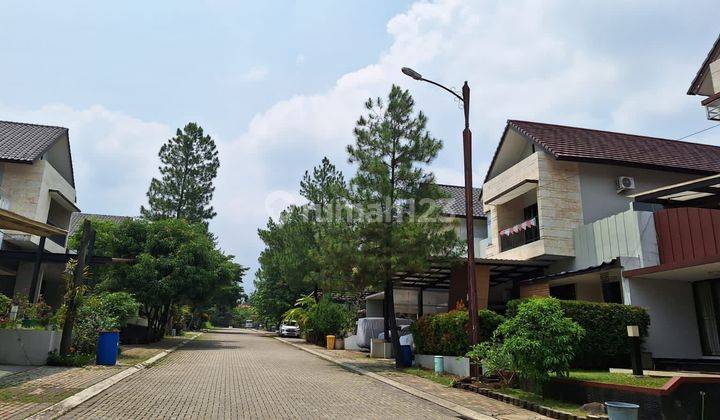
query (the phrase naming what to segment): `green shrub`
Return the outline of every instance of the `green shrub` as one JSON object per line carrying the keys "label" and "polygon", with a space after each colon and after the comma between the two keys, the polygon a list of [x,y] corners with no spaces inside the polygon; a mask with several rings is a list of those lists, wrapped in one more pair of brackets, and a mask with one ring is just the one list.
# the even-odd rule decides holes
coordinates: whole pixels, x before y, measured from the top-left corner
{"label": "green shrub", "polygon": [[[99,332],[117,330],[125,326],[128,320],[137,315],[139,305],[131,294],[124,292],[109,293],[105,292],[95,295],[83,296],[78,307],[72,338],[72,346],[77,353],[94,354],[97,343]],[[64,321],[65,308],[61,307],[57,318]]]}
{"label": "green shrub", "polygon": [[351,318],[348,310],[341,304],[334,303],[327,297],[323,297],[318,304],[309,311],[306,323],[307,333],[310,333],[321,339],[328,335],[343,335],[346,331]]}
{"label": "green shrub", "polygon": [[497,328],[495,335],[495,347],[487,349],[492,353],[498,352],[490,357],[498,360],[511,361],[513,369],[523,378],[532,380],[538,386],[547,381],[551,373],[566,375],[569,370],[577,347],[585,333],[582,327],[565,315],[559,300],[551,298],[547,299],[532,299],[525,301],[518,306],[516,315],[508,319]]}
{"label": "green shrub", "polygon": [[93,363],[95,359],[95,354],[87,354],[75,352],[63,357],[56,352],[51,352],[48,357],[47,364],[51,366],[78,367],[84,366]]}
{"label": "green shrub", "polygon": [[1,293],[0,294],[0,317],[2,317],[8,315],[10,311],[12,304],[12,299]]}
{"label": "green shrub", "polygon": [[[627,335],[627,325],[639,325],[642,336],[646,336],[650,323],[650,317],[644,308],[622,304],[589,302],[585,301],[561,300],[559,302],[566,316],[571,318],[585,329],[586,333],[578,347],[571,367],[582,369],[600,369],[604,370],[613,367],[628,367],[630,363],[630,348]],[[517,312],[517,307],[524,300],[514,300],[507,303],[507,317],[511,316]]]}
{"label": "green shrub", "polygon": [[[466,309],[458,309],[445,313],[438,313],[425,315],[412,324],[411,329],[413,340],[419,354],[429,354],[453,356],[463,356],[470,350],[469,333],[470,329],[468,313]],[[504,317],[490,310],[484,309],[478,311],[479,323],[479,334],[482,341],[490,340],[494,330],[504,321]]]}

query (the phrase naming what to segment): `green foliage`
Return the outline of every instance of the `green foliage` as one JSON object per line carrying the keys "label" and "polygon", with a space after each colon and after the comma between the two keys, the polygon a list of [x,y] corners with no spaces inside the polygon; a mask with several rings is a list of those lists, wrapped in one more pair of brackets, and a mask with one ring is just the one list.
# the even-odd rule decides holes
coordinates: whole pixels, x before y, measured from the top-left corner
{"label": "green foliage", "polygon": [[[639,325],[642,336],[646,336],[650,323],[650,317],[644,308],[629,305],[568,300],[558,301],[566,316],[578,323],[586,332],[578,346],[571,367],[585,369],[607,369],[611,367],[627,367],[630,363],[630,349],[627,336],[627,325]],[[517,312],[517,308],[524,300],[514,300],[507,303],[508,317]]]}
{"label": "green foliage", "polygon": [[62,356],[56,352],[51,352],[48,357],[47,364],[51,366],[76,367],[81,367],[93,363],[95,359],[95,354],[87,354],[76,352],[71,353],[66,356]]}
{"label": "green foliage", "polygon": [[498,327],[495,333],[496,345],[487,351],[494,352],[500,352],[500,355],[490,355],[500,360],[511,361],[512,370],[516,371],[520,377],[533,380],[535,384],[540,385],[549,379],[550,374],[567,375],[577,347],[585,334],[584,329],[570,318],[566,317],[560,303],[557,299],[531,299],[520,304],[514,317],[508,319]]}
{"label": "green foliage", "polygon": [[466,356],[470,359],[471,363],[480,365],[481,363],[485,372],[490,375],[498,376],[502,381],[504,387],[512,384],[516,374],[517,367],[510,352],[509,352],[496,342],[490,341],[486,341],[473,346]]}
{"label": "green foliage", "polygon": [[170,138],[159,151],[161,180],[153,178],[147,193],[149,208],[141,207],[141,212],[144,217],[153,220],[172,218],[184,219],[192,223],[205,222],[217,215],[210,204],[214,191],[213,182],[220,164],[214,139],[204,133],[202,127],[191,121],[182,130],[178,129],[175,137]]}
{"label": "green foliage", "polygon": [[311,315],[318,304],[312,295],[308,295],[300,298],[296,301],[294,307],[290,309],[283,314],[283,319],[296,321],[301,330],[304,330],[308,329],[308,323]]}
{"label": "green foliage", "polygon": [[180,219],[169,219],[154,221],[128,219],[114,224],[92,222],[99,236],[106,239],[97,243],[95,249],[96,254],[135,260],[133,264],[112,264],[97,275],[98,289],[108,291],[124,291],[132,294],[142,305],[142,314],[148,318],[151,331],[150,339],[161,337],[175,305],[190,305],[195,313],[200,313],[206,307],[216,305],[232,307],[243,294],[240,284],[246,268],[232,261],[233,257],[219,251],[203,225],[190,223]]}
{"label": "green foliage", "polygon": [[0,294],[0,317],[6,316],[10,311],[12,304],[12,299],[1,293]]}
{"label": "green foliage", "polygon": [[305,325],[305,334],[314,336],[321,341],[328,335],[344,335],[352,318],[350,313],[343,305],[332,302],[326,295],[315,305],[309,311]]}
{"label": "green foliage", "polygon": [[257,317],[256,311],[253,306],[245,305],[239,305],[233,309],[233,325],[236,327],[244,327],[245,321],[250,319],[254,321]]}
{"label": "green foliage", "polygon": [[[466,309],[458,309],[445,313],[428,314],[422,317],[411,326],[414,342],[420,354],[428,354],[454,356],[464,356],[470,348],[469,335],[470,327],[468,313]],[[504,317],[490,310],[483,309],[478,311],[481,340],[489,340],[497,327],[504,321]]]}
{"label": "green foliage", "polygon": [[[139,304],[130,293],[122,292],[111,293],[105,292],[95,295],[88,295],[80,298],[72,338],[72,346],[76,352],[90,354],[94,354],[97,343],[99,332],[117,330],[125,326],[129,319],[138,315]],[[59,319],[64,319],[65,307],[63,306],[58,312]]]}

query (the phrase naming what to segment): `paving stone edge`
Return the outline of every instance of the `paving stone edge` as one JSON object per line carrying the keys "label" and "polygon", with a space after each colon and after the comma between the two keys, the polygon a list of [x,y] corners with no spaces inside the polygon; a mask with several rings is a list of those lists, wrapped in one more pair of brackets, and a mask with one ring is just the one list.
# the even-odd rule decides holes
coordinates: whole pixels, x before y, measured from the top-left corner
{"label": "paving stone edge", "polygon": [[52,419],[58,418],[84,402],[101,393],[113,385],[134,374],[153,365],[166,356],[199,337],[203,333],[199,333],[175,346],[163,351],[156,355],[151,357],[140,363],[123,370],[114,375],[87,388],[45,409],[26,418],[27,420]]}
{"label": "paving stone edge", "polygon": [[356,373],[369,377],[417,397],[433,403],[461,415],[464,419],[483,420],[490,420],[495,418],[482,414],[463,406],[432,394],[417,389],[403,384],[380,375],[338,360],[316,351],[296,344],[278,337],[272,337],[275,339],[296,348],[314,355],[325,360],[341,366]]}

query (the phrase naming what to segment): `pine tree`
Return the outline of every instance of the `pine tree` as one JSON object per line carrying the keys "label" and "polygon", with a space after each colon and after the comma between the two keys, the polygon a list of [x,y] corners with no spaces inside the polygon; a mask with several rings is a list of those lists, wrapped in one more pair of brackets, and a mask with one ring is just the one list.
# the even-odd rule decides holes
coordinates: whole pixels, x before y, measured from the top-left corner
{"label": "pine tree", "polygon": [[216,215],[210,203],[214,192],[213,182],[220,164],[217,150],[214,140],[208,135],[204,135],[203,129],[198,124],[190,122],[182,130],[178,129],[175,137],[170,138],[161,148],[159,154],[161,179],[152,178],[147,194],[149,208],[141,207],[141,214],[148,219],[155,220],[169,218],[185,219],[190,222],[201,222],[206,223]]}
{"label": "pine tree", "polygon": [[426,128],[427,118],[422,112],[414,113],[414,100],[407,90],[392,86],[387,103],[380,98],[366,101],[367,115],[359,118],[354,131],[356,139],[355,145],[348,146],[349,161],[358,165],[356,174],[351,181],[351,194],[354,207],[362,211],[364,216],[356,225],[359,248],[357,253],[362,259],[357,266],[358,277],[374,279],[375,284],[382,284],[384,288],[384,327],[386,340],[390,334],[397,364],[400,356],[399,336],[395,321],[393,274],[400,272],[422,272],[429,269],[430,260],[457,255],[459,242],[454,231],[448,228],[440,216],[441,200],[446,198],[434,182],[434,175],[426,168],[435,158],[442,146],[442,141],[432,137]]}

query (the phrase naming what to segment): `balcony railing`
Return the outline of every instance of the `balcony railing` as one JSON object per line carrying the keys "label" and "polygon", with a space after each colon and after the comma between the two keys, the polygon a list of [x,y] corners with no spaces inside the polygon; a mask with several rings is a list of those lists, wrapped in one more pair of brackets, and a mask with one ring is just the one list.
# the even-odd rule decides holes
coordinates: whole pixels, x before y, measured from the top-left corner
{"label": "balcony railing", "polygon": [[514,226],[499,231],[501,251],[506,251],[539,240],[539,228],[537,218],[534,217]]}

